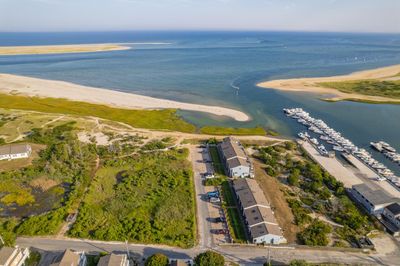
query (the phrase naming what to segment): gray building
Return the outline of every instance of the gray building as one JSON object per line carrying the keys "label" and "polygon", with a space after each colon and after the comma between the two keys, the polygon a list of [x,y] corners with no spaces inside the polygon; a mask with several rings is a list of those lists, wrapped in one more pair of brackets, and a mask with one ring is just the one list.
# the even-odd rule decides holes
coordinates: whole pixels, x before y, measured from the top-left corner
{"label": "gray building", "polygon": [[400,233],[400,204],[398,203],[393,203],[384,208],[382,215],[384,225],[397,237]]}
{"label": "gray building", "polygon": [[362,183],[364,184],[353,185],[351,193],[354,198],[371,214],[379,216],[381,214],[382,214],[385,207],[391,204],[399,201],[399,199],[391,196],[381,188],[372,184]]}
{"label": "gray building", "polygon": [[234,181],[233,185],[236,197],[239,203],[240,210],[243,216],[248,232],[251,237],[251,241],[256,244],[275,244],[286,243],[286,240],[283,236],[282,231],[277,222],[269,202],[266,198],[262,190],[254,179],[244,178],[246,179],[239,179]]}
{"label": "gray building", "polygon": [[84,266],[87,264],[87,260],[84,252],[81,252],[73,251],[70,249],[68,249],[64,251],[60,258],[58,258],[57,262],[51,264],[50,266]]}
{"label": "gray building", "polygon": [[97,265],[98,266],[129,266],[129,262],[126,254],[115,254],[114,253],[101,257]]}
{"label": "gray building", "polygon": [[0,146],[0,160],[10,160],[24,158],[28,158],[31,154],[32,150],[30,145],[26,144],[8,144],[10,145],[6,145]]}
{"label": "gray building", "polygon": [[228,176],[233,177],[242,177],[240,178],[249,177],[254,177],[254,173],[252,164],[244,149],[241,145],[239,141],[231,137],[227,137],[218,146],[219,153],[224,163],[226,172]]}

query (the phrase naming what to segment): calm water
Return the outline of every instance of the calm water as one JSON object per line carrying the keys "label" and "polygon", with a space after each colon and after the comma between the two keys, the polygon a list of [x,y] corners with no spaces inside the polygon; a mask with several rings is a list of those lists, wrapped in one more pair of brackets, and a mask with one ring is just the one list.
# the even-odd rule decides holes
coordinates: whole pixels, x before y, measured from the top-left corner
{"label": "calm water", "polygon": [[[253,32],[249,33],[209,32],[194,33],[184,32],[119,32],[115,33],[32,33],[26,34],[0,33],[0,45],[22,45],[121,42],[134,46],[133,50],[98,53],[0,57],[0,72],[69,81],[81,84],[195,103],[219,105],[239,109],[251,115],[254,120],[246,123],[240,123],[230,120],[197,113],[183,111],[179,112],[185,119],[198,125],[254,126],[259,125],[272,129],[286,136],[294,136],[301,128],[296,122],[285,117],[282,113],[283,107],[303,107],[315,117],[321,118],[359,146],[367,147],[370,141],[385,139],[400,151],[400,105],[374,105],[349,102],[329,103],[318,100],[315,96],[309,94],[287,93],[258,88],[254,85],[259,81],[271,79],[305,76],[329,76],[400,63],[400,35],[386,35],[358,34]],[[395,170],[399,168],[376,154],[374,155]]]}

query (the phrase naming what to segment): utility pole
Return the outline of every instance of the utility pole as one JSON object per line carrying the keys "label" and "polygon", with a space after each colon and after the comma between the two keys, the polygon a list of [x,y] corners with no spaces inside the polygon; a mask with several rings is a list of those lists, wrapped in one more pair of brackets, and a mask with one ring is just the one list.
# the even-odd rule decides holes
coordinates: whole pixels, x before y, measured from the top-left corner
{"label": "utility pole", "polygon": [[5,244],[5,243],[1,235],[0,236],[0,240],[2,244],[3,247]]}
{"label": "utility pole", "polygon": [[268,258],[267,263],[268,261],[268,266],[271,266],[271,262],[270,251],[270,245],[268,245]]}
{"label": "utility pole", "polygon": [[128,262],[130,266],[130,255],[128,245],[128,240],[125,240],[126,250],[127,252]]}

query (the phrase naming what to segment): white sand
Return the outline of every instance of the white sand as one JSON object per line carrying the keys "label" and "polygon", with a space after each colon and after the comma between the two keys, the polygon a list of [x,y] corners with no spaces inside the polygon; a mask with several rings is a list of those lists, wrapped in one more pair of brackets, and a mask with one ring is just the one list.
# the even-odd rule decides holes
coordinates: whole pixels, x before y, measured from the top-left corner
{"label": "white sand", "polygon": [[169,100],[161,99],[129,93],[122,92],[79,85],[67,82],[49,80],[6,74],[0,74],[0,92],[5,93],[16,93],[28,96],[46,97],[55,98],[62,98],[75,101],[82,101],[91,103],[108,105],[114,107],[130,109],[164,109],[168,108],[195,111],[208,113],[220,116],[225,116],[230,117],[238,121],[246,121],[250,120],[248,115],[240,111],[222,107],[186,103]]}
{"label": "white sand", "polygon": [[372,79],[377,80],[399,80],[400,65],[392,66],[356,72],[346,75],[326,77],[308,78],[301,78],[287,79],[273,80],[260,83],[256,85],[263,88],[268,88],[289,91],[300,91],[321,94],[332,94],[336,96],[335,98],[330,98],[331,100],[354,99],[377,101],[388,101],[399,102],[400,100],[385,97],[364,95],[353,93],[347,93],[341,92],[335,89],[323,87],[317,83],[330,82],[351,81]]}
{"label": "white sand", "polygon": [[79,53],[98,52],[107,51],[126,50],[132,47],[115,44],[77,44],[75,45],[54,45],[32,46],[0,46],[0,55],[19,55],[42,54],[52,54],[75,53]]}

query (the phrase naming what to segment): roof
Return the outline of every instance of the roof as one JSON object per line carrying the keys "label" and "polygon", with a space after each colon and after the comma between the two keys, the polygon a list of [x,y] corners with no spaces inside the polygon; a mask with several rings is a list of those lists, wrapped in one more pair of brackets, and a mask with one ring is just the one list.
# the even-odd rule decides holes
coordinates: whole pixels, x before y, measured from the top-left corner
{"label": "roof", "polygon": [[244,215],[252,237],[255,238],[266,235],[271,234],[279,236],[283,236],[281,230],[278,224],[270,207],[270,203],[266,198],[263,192],[259,186],[256,180],[252,179],[244,178],[246,179],[238,179],[233,182],[234,189],[244,210],[243,216]]}
{"label": "roof", "polygon": [[393,203],[386,207],[386,209],[387,209],[396,216],[400,214],[400,205],[397,203]]}
{"label": "roof", "polygon": [[244,178],[246,179],[239,179],[234,181],[234,186],[235,192],[239,199],[243,208],[245,209],[249,207],[256,206],[256,205],[269,206],[270,204],[268,200],[266,199],[264,194],[260,187],[258,185],[256,181],[252,179]]}
{"label": "roof", "polygon": [[235,168],[239,166],[243,166],[248,167],[250,168],[250,164],[244,159],[239,157],[237,157],[227,160],[228,168],[231,169]]}
{"label": "roof", "polygon": [[272,208],[266,207],[261,207],[255,206],[257,207],[250,208],[245,210],[245,214],[246,220],[248,224],[250,227],[256,224],[258,224],[262,222],[265,222],[278,225],[277,224],[277,222],[271,209]]}
{"label": "roof", "polygon": [[221,150],[225,158],[228,160],[232,158],[237,157],[247,158],[247,157],[243,149],[240,145],[238,141],[233,139],[234,138],[225,138],[222,143],[219,144]]}
{"label": "roof", "polygon": [[69,249],[67,249],[63,254],[60,261],[57,263],[52,264],[52,265],[57,266],[78,266],[80,259],[80,254],[76,253]]}
{"label": "roof", "polygon": [[279,236],[283,236],[282,235],[281,231],[278,225],[275,225],[263,223],[252,227],[250,227],[250,231],[251,235],[253,238],[257,238],[262,236],[270,234]]}
{"label": "roof", "polygon": [[27,153],[30,148],[31,147],[27,144],[10,144],[6,145],[0,146],[0,155],[18,154],[23,153]]}
{"label": "roof", "polygon": [[187,263],[182,260],[174,260],[169,264],[172,266],[187,266]]}
{"label": "roof", "polygon": [[122,266],[124,262],[127,259],[125,254],[119,254],[121,255],[115,254],[111,254],[101,257],[97,265],[100,266]]}
{"label": "roof", "polygon": [[0,251],[0,265],[5,265],[8,261],[13,255],[16,250],[17,250],[16,248],[8,247],[3,247]]}
{"label": "roof", "polygon": [[393,197],[392,197],[379,187],[373,186],[372,184],[362,183],[363,184],[353,185],[353,189],[357,190],[358,192],[364,196],[364,198],[368,200],[371,204],[376,205],[387,204],[392,203],[397,201],[399,200]]}

